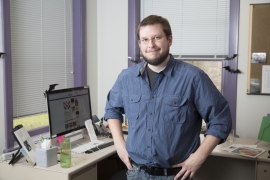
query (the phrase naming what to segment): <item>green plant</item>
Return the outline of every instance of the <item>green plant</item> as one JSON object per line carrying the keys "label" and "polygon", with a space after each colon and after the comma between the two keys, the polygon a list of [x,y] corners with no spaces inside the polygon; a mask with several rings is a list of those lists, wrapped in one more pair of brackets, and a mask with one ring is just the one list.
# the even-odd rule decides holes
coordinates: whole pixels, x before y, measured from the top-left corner
{"label": "green plant", "polygon": [[47,113],[42,113],[44,114],[39,114],[35,115],[22,117],[18,118],[14,118],[13,121],[13,127],[17,126],[17,125],[21,124],[28,130],[34,129],[39,127],[46,126],[49,124],[48,115]]}

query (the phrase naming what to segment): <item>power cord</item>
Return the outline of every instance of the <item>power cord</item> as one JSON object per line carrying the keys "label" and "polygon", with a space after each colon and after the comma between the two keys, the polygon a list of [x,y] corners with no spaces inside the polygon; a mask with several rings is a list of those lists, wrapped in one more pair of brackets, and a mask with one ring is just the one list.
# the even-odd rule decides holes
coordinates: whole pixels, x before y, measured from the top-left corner
{"label": "power cord", "polygon": [[2,156],[0,159],[0,162],[4,162],[4,160]]}

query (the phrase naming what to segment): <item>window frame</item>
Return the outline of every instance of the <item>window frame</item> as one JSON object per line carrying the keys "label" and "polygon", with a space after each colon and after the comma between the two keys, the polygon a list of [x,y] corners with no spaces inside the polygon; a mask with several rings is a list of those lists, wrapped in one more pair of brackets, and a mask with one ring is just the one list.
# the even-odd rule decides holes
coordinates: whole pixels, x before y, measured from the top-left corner
{"label": "window frame", "polygon": [[[11,131],[13,128],[13,115],[12,76],[11,42],[10,19],[10,0],[1,0],[2,8],[3,22],[2,26],[3,32],[3,50],[5,54],[3,57],[3,82],[4,102],[4,113],[5,135],[5,148],[2,152],[10,152],[18,147],[14,147],[14,138],[11,133]],[[82,86],[86,85],[87,81],[86,56],[86,0],[73,0],[73,49],[74,83],[74,87]],[[30,136],[37,135],[49,131],[49,126],[43,126],[29,131]]]}
{"label": "window frame", "polygon": [[[140,51],[138,45],[137,46],[138,39],[136,36],[136,29],[140,21],[140,1],[129,0],[128,3],[128,61],[128,65],[129,67],[134,65],[134,61],[136,63],[141,62],[140,57]],[[237,79],[237,74],[233,74],[223,68],[222,71],[222,88],[221,92],[224,97],[228,101],[231,112],[232,120],[232,129],[234,129],[236,135],[236,113]],[[235,54],[238,54],[238,44],[239,22],[240,0],[230,0],[230,19],[229,26],[230,24],[229,31],[229,48],[228,52],[230,58]],[[233,69],[238,69],[238,59],[237,55],[234,59],[229,61],[225,60],[222,61],[222,67],[229,66]]]}

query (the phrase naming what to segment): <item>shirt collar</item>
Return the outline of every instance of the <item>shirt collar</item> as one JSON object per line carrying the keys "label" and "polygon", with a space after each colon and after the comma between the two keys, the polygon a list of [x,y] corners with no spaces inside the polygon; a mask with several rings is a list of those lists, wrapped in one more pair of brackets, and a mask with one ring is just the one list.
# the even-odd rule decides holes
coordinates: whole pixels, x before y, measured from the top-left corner
{"label": "shirt collar", "polygon": [[[173,69],[175,65],[176,60],[174,58],[170,53],[170,59],[167,65],[161,72],[162,72],[167,76],[171,76]],[[147,64],[147,62],[145,61],[141,63],[140,63],[137,68],[136,75],[136,76],[140,76],[141,75],[145,72]]]}

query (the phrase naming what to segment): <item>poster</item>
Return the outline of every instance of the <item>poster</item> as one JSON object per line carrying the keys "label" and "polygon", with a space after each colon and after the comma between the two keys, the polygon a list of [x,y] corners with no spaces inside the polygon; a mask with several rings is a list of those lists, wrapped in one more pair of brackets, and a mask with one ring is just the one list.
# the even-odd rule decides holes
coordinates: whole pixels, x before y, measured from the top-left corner
{"label": "poster", "polygon": [[261,93],[270,93],[270,65],[263,65],[262,68],[262,88]]}

